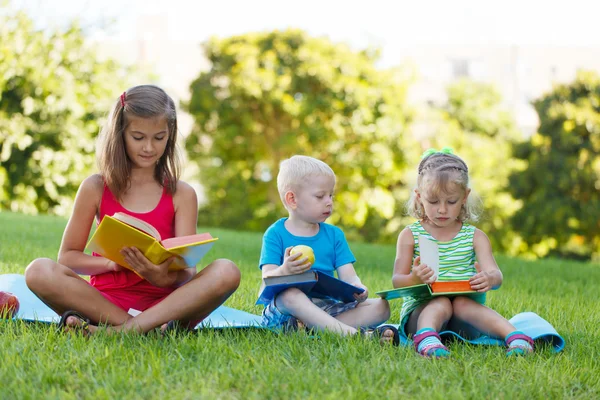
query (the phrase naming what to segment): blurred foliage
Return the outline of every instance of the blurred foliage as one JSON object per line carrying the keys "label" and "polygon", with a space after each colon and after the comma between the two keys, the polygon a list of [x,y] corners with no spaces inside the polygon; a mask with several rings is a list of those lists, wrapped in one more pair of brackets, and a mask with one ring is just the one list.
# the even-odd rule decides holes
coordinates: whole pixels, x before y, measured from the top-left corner
{"label": "blurred foliage", "polygon": [[524,206],[514,215],[513,222],[524,239],[523,250],[532,252],[539,256],[550,255],[584,258],[600,258],[600,76],[594,72],[580,72],[573,83],[556,86],[550,93],[533,102],[541,120],[539,130],[529,141],[515,145],[514,153],[517,158],[526,161],[526,165],[510,177],[510,187],[515,198],[522,200]]}
{"label": "blurred foliage", "polygon": [[2,7],[0,11],[0,208],[29,213],[46,212],[63,214],[69,210],[79,183],[91,172],[94,161],[94,139],[99,131],[99,119],[106,114],[114,97],[123,87],[125,71],[112,61],[99,61],[94,50],[85,42],[83,33],[75,22],[63,30],[36,30],[31,19],[23,11],[14,11]]}
{"label": "blurred foliage", "polygon": [[461,80],[449,86],[447,90],[447,101],[444,106],[432,111],[428,119],[433,125],[433,134],[429,140],[430,147],[439,148],[446,146],[452,147],[457,155],[464,159],[468,166],[473,194],[480,198],[482,209],[479,221],[471,222],[489,236],[495,250],[502,250],[510,253],[518,243],[518,239],[507,222],[512,214],[519,208],[519,204],[506,190],[509,174],[524,163],[511,157],[512,144],[523,138],[511,114],[502,103],[501,95],[495,87],[486,83]]}
{"label": "blurred foliage", "polygon": [[[335,213],[328,221],[342,227],[350,239],[393,242],[404,225],[414,221],[404,213],[404,205],[416,180],[416,169],[423,149],[450,146],[469,164],[473,190],[482,199],[483,215],[477,226],[487,233],[497,251],[538,256],[555,255],[584,258],[600,256],[600,78],[596,73],[582,72],[573,83],[556,86],[553,91],[533,103],[541,119],[540,131],[524,143],[509,112],[503,108],[501,96],[491,85],[463,80],[448,87],[445,105],[420,109],[407,106],[406,93],[413,78],[406,68],[384,70],[376,68],[377,50],[356,51],[323,38],[314,38],[301,31],[289,30],[210,39],[203,47],[211,66],[190,85],[191,99],[183,105],[194,117],[195,124],[185,143],[189,157],[208,198],[199,213],[199,224],[261,231],[286,213],[277,192],[276,177],[280,161],[295,154],[311,155],[328,163],[337,174]],[[115,95],[126,87],[128,70],[110,60],[100,61],[76,22],[61,30],[36,30],[30,18],[22,12],[8,10],[0,7],[0,208],[29,213],[46,212],[63,214],[69,211],[78,185],[93,170],[95,137]]]}
{"label": "blurred foliage", "polygon": [[327,162],[337,174],[335,213],[329,221],[344,227],[348,236],[374,240],[386,235],[397,236],[396,226],[390,226],[390,221],[404,212],[397,189],[402,187],[401,172],[405,167],[403,137],[410,114],[405,99],[409,79],[402,70],[380,70],[375,67],[377,51],[353,51],[345,45],[333,43],[325,38],[313,38],[298,30],[250,34],[223,39],[212,38],[204,47],[206,56],[212,65],[210,70],[202,73],[190,86],[191,100],[183,106],[195,117],[195,126],[186,142],[189,158],[200,166],[200,181],[206,187],[207,203],[199,212],[200,224],[256,230],[262,230],[286,213],[278,194],[276,184],[279,162],[295,154],[310,155]]}

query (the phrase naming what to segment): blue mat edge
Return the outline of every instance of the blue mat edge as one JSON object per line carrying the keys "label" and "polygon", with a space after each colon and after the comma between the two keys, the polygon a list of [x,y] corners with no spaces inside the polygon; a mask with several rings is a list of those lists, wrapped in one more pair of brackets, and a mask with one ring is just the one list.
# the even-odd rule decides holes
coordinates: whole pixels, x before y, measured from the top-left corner
{"label": "blue mat edge", "polygon": [[[536,342],[551,343],[553,351],[557,353],[562,351],[565,346],[565,340],[555,329],[550,323],[534,312],[528,311],[517,314],[509,320],[514,325],[516,329],[531,337]],[[491,337],[484,334],[474,339],[468,339],[453,331],[446,330],[439,333],[442,339],[455,339],[475,345],[495,345],[504,346],[505,342],[502,338]],[[413,341],[406,336],[398,324],[386,324],[395,326],[400,331],[400,344],[407,346],[412,346]]]}
{"label": "blue mat edge", "polygon": [[[20,310],[13,319],[32,322],[51,323],[58,323],[61,317],[53,311],[33,294],[26,285],[24,276],[19,274],[0,274],[0,290],[11,292],[16,295],[21,304]],[[203,321],[194,328],[197,329],[256,328],[279,332],[279,330],[269,328],[263,325],[261,316],[225,306],[221,306],[216,309]],[[533,312],[521,312],[509,320],[517,329],[528,335],[538,342],[551,343],[553,351],[560,352],[565,348],[565,341],[548,321]],[[444,338],[453,338],[476,345],[504,345],[504,340],[483,335],[473,340],[467,339],[452,331],[444,331],[439,334]],[[406,347],[413,344],[400,329],[400,343]],[[399,324],[384,324],[394,326],[399,328]]]}

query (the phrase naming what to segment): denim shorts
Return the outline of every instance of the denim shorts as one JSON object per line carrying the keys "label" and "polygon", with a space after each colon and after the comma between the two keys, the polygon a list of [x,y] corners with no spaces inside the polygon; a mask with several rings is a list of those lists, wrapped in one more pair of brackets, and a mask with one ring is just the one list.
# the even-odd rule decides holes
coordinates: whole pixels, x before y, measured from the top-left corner
{"label": "denim shorts", "polygon": [[[286,314],[279,310],[275,304],[275,298],[264,308],[262,315],[262,324],[270,328],[288,330],[296,330],[301,326],[303,326],[302,322],[293,316]],[[347,303],[341,302],[337,300],[328,298],[311,298],[311,301],[321,309],[333,317],[355,308],[359,304],[356,301]]]}

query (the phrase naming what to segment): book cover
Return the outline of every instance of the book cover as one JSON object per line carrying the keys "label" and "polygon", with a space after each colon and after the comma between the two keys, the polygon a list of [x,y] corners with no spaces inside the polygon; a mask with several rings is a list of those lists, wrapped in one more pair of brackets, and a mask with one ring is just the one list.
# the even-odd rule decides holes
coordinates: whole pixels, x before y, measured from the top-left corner
{"label": "book cover", "polygon": [[[154,237],[116,218],[109,216],[105,216],[87,244],[86,248],[126,268],[130,268],[119,251],[124,247],[136,247],[153,263],[158,265],[174,255],[178,258],[169,266],[169,270],[179,270],[195,266],[210,249],[218,238],[212,238],[209,233],[191,235],[168,239],[161,242]],[[134,219],[135,217],[127,216]]]}
{"label": "book cover", "polygon": [[469,280],[460,280],[458,281],[436,281],[429,285],[433,296],[438,295],[454,295],[468,293],[476,293],[476,291],[472,289]]}
{"label": "book cover", "polygon": [[431,292],[428,284],[420,284],[416,285],[399,288],[381,291],[375,293],[384,299],[389,300],[406,297],[431,297]]}
{"label": "book cover", "polygon": [[431,284],[419,284],[411,286],[376,292],[380,297],[388,300],[406,297],[428,297],[457,295],[461,294],[476,293],[476,291],[472,289],[468,280],[450,281],[439,281],[439,271],[440,265],[438,244],[425,236],[420,234],[419,239],[419,251],[422,263],[425,264],[435,272],[435,281]]}
{"label": "book cover", "polygon": [[308,295],[323,297],[330,297],[340,301],[347,302],[355,301],[354,294],[362,293],[364,289],[355,286],[316,270],[310,270],[300,274],[264,278],[256,304],[261,304],[265,305],[269,304],[274,297],[284,290],[293,287],[298,288]]}
{"label": "book cover", "polygon": [[308,294],[317,281],[318,277],[317,272],[310,270],[300,274],[281,276],[268,277],[263,279],[256,304],[268,305],[274,297],[278,295],[281,292],[289,288],[294,287]]}
{"label": "book cover", "polygon": [[472,289],[468,280],[462,280],[460,281],[445,281],[443,282],[437,281],[431,284],[421,284],[405,287],[387,290],[377,292],[375,293],[384,299],[389,300],[406,297],[429,297],[457,295],[463,294],[478,293]]}
{"label": "book cover", "polygon": [[346,303],[355,301],[354,294],[359,294],[365,291],[361,288],[360,288],[329,275],[316,270],[318,277],[317,282],[309,294],[320,296],[327,296]]}

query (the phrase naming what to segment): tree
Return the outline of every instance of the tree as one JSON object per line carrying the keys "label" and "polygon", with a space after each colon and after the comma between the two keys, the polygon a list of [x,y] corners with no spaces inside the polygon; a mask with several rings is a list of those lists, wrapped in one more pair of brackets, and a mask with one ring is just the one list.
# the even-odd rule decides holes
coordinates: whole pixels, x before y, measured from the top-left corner
{"label": "tree", "polygon": [[580,72],[572,83],[557,86],[549,93],[534,102],[540,121],[539,131],[528,141],[515,145],[514,152],[516,157],[526,162],[526,168],[510,176],[512,194],[522,201],[522,206],[514,216],[513,220],[524,239],[524,249],[541,256],[551,254],[584,258],[600,257],[600,76],[594,72]]}
{"label": "tree", "polygon": [[443,118],[447,124],[434,138],[438,146],[448,145],[454,148],[457,154],[467,162],[473,190],[480,197],[482,204],[482,215],[476,225],[488,235],[495,249],[514,253],[519,240],[509,222],[511,217],[519,207],[519,202],[514,199],[508,191],[509,175],[523,164],[511,157],[512,145],[522,139],[522,133],[518,130],[511,114],[503,105],[500,93],[491,84],[463,80],[449,86],[447,91],[448,99],[447,104],[442,108]]}
{"label": "tree", "polygon": [[[410,164],[415,166],[410,171],[411,186],[416,184],[416,168],[423,150],[448,146],[467,163],[473,192],[481,201],[482,212],[479,221],[473,223],[489,236],[495,250],[512,252],[519,240],[508,222],[509,218],[517,210],[519,203],[507,192],[509,174],[519,166],[519,161],[511,158],[512,143],[522,138],[510,113],[503,105],[500,93],[490,84],[472,81],[464,79],[447,86],[447,100],[442,104],[420,110],[413,127],[417,151],[406,152]],[[404,223],[412,223],[408,218]]]}
{"label": "tree", "polygon": [[114,96],[123,88],[125,71],[112,61],[99,61],[94,50],[85,41],[81,29],[74,23],[64,30],[47,31],[43,32],[35,29],[31,20],[24,12],[3,10],[0,16],[0,133],[0,209],[34,213],[41,212],[65,213],[69,209],[78,185],[91,171],[94,161],[94,139],[99,131],[99,121],[107,112]]}
{"label": "tree", "polygon": [[410,114],[405,105],[406,79],[396,71],[380,71],[374,66],[378,53],[369,50],[354,52],[344,45],[333,43],[323,38],[312,38],[297,29],[283,32],[249,34],[223,39],[211,39],[204,47],[206,56],[212,64],[210,71],[202,72],[190,86],[191,98],[185,106],[195,119],[195,125],[186,143],[190,159],[198,163],[201,173],[200,180],[206,189],[207,203],[199,213],[200,224],[204,224],[261,230],[284,214],[275,181],[280,161],[295,154],[310,155],[327,162],[338,176],[336,205],[337,211],[330,221],[343,225],[349,234],[372,240],[386,233],[382,226],[403,211],[395,190],[402,185],[399,176],[404,164],[402,136]]}

